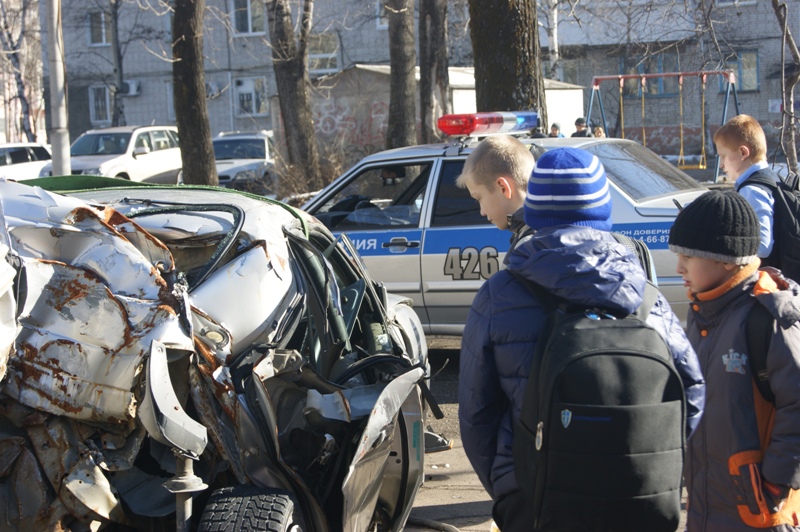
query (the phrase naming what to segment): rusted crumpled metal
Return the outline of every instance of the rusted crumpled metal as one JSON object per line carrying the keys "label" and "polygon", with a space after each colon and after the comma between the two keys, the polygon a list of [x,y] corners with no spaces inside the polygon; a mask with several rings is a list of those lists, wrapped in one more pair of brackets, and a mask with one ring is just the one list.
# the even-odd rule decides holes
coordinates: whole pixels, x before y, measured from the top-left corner
{"label": "rusted crumpled metal", "polygon": [[32,408],[80,420],[109,423],[123,423],[135,417],[136,401],[134,391],[151,341],[155,339],[192,349],[191,335],[182,325],[180,313],[186,312],[161,273],[173,269],[172,258],[167,248],[128,219],[110,209],[96,209],[79,200],[50,193],[38,188],[3,181],[0,185],[0,200],[8,247],[19,260],[25,288],[24,300],[19,301],[19,323],[21,327],[3,384],[5,394]]}

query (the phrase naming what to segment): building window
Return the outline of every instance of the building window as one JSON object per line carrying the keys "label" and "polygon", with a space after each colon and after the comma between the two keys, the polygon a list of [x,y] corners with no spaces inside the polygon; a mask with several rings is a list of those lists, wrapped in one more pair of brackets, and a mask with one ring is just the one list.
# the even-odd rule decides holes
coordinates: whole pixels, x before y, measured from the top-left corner
{"label": "building window", "polygon": [[308,55],[309,73],[311,76],[333,73],[339,71],[338,58],[338,39],[336,33],[319,33],[309,35]]}
{"label": "building window", "polygon": [[268,99],[266,78],[262,77],[256,77],[252,78],[240,78],[235,80],[235,90],[236,116],[261,116],[269,114],[269,103]]}
{"label": "building window", "polygon": [[376,24],[377,28],[382,29],[388,29],[388,15],[385,4],[384,0],[376,0]]}
{"label": "building window", "polygon": [[[678,59],[677,54],[665,53],[646,57],[634,57],[630,59],[623,58],[621,62],[621,74],[636,75],[670,73],[679,71]],[[646,78],[644,86],[645,96],[673,96],[678,94],[678,80],[676,76]],[[643,87],[640,79],[632,78],[624,81],[623,94],[630,97],[641,97]]]}
{"label": "building window", "polygon": [[[759,91],[758,64],[758,53],[754,50],[736,52],[736,56],[730,57],[727,61],[727,69],[733,71],[736,76],[736,88],[738,92]],[[721,75],[719,89],[722,92],[727,90],[726,81]]]}
{"label": "building window", "polygon": [[579,61],[575,60],[565,60],[561,59],[559,67],[561,70],[561,81],[568,83],[574,84],[578,84],[578,69]]}
{"label": "building window", "polygon": [[101,45],[109,45],[111,37],[111,19],[106,13],[101,11],[102,12],[94,12],[89,14],[89,31],[90,45],[98,46]]}
{"label": "building window", "polygon": [[105,124],[111,122],[111,116],[110,111],[111,107],[109,89],[105,86],[93,86],[89,88],[90,121],[94,124]]}
{"label": "building window", "polygon": [[266,18],[265,13],[265,5],[263,0],[232,0],[232,9],[234,33],[238,35],[259,34],[265,33],[265,22]]}
{"label": "building window", "polygon": [[174,103],[174,88],[172,82],[165,82],[166,89],[167,115],[169,120],[174,121],[176,118]]}

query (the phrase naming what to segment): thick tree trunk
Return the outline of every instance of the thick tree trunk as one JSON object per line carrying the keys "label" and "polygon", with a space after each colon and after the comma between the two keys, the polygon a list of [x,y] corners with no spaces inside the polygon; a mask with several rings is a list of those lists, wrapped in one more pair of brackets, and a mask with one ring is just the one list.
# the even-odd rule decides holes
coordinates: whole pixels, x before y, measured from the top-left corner
{"label": "thick tree trunk", "polygon": [[293,29],[291,10],[288,0],[269,0],[267,4],[270,38],[272,46],[272,56],[288,155],[288,174],[298,175],[298,171],[305,176],[307,191],[317,190],[323,186],[320,169],[318,149],[313,126],[313,118],[311,110],[307,64],[307,45],[313,10],[313,0],[305,0],[303,12],[301,16],[300,33],[296,44]]}
{"label": "thick tree trunk", "polygon": [[115,89],[113,93],[113,107],[112,126],[127,126],[124,113],[124,102],[121,94],[123,87],[123,67],[122,54],[120,45],[119,26],[119,13],[121,5],[121,0],[110,0],[111,34],[112,56],[114,71],[114,77]]}
{"label": "thick tree trunk", "polygon": [[798,172],[796,117],[794,113],[794,89],[800,80],[800,52],[793,37],[787,21],[786,4],[776,0],[772,0],[772,5],[782,29],[785,41],[782,56],[788,47],[795,67],[794,74],[783,78],[782,93],[783,105],[783,124],[781,136],[781,144],[786,157],[789,170],[794,173]]}
{"label": "thick tree trunk", "polygon": [[183,164],[183,176],[185,184],[218,185],[205,93],[203,43],[203,15],[205,8],[205,0],[176,0],[173,27],[173,81],[174,105],[180,138],[180,147]]}
{"label": "thick tree trunk", "polygon": [[387,0],[385,4],[389,22],[388,26],[391,70],[390,77],[390,99],[386,145],[387,149],[417,144],[416,119],[416,81],[415,76],[416,54],[414,39],[414,0]]}
{"label": "thick tree trunk", "polygon": [[442,114],[449,114],[449,82],[447,48],[447,0],[420,0],[419,31],[420,63],[420,108],[421,140],[424,144],[432,142],[440,137],[435,125],[435,103],[438,96],[442,106]]}
{"label": "thick tree trunk", "polygon": [[476,105],[478,111],[499,111],[534,110],[540,113],[542,125],[547,123],[544,87],[535,0],[497,0],[490,2],[483,0],[469,0],[470,28],[475,68]]}

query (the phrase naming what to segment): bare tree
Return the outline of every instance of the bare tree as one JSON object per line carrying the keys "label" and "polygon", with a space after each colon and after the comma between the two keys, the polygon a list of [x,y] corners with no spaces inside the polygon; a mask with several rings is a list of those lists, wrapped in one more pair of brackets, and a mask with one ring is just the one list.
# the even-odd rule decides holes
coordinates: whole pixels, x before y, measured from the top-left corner
{"label": "bare tree", "polygon": [[419,30],[420,66],[420,105],[421,139],[423,143],[430,143],[439,136],[433,122],[435,118],[434,114],[437,91],[442,105],[442,113],[446,115],[449,111],[449,85],[447,43],[447,0],[420,0]]}
{"label": "bare tree", "polygon": [[[168,0],[71,0],[65,3],[64,25],[71,27],[75,35],[88,31],[87,39],[91,38],[91,31],[102,31],[104,42],[111,45],[111,55],[107,54],[102,47],[89,47],[89,51],[72,51],[67,59],[70,64],[80,64],[80,68],[75,71],[79,76],[92,79],[94,83],[103,83],[108,89],[111,96],[111,125],[126,125],[124,106],[125,99],[124,82],[124,60],[130,45],[145,45],[149,42],[164,42],[167,31],[160,26],[154,26],[143,22],[141,18],[148,10],[164,16],[170,9]],[[90,18],[90,24],[87,24],[87,11]]]}
{"label": "bare tree", "polygon": [[492,2],[481,0],[469,0],[469,8],[475,70],[476,103],[478,111],[536,110],[540,112],[542,123],[547,123],[545,96],[538,31],[536,4],[535,0],[499,0]]}
{"label": "bare tree", "polygon": [[[786,157],[789,170],[795,173],[798,171],[796,118],[794,112],[794,89],[800,80],[800,53],[792,34],[787,19],[787,5],[777,0],[772,0],[772,5],[782,29],[783,43],[781,55],[782,73],[782,91],[783,109],[781,139],[781,144]],[[783,57],[788,47],[791,54],[794,67],[790,73],[785,72],[786,61]]]}
{"label": "bare tree", "polygon": [[561,58],[558,35],[559,12],[563,7],[566,11],[565,19],[572,19],[580,24],[580,21],[575,12],[575,7],[579,4],[580,0],[537,0],[537,7],[539,14],[544,13],[544,22],[540,21],[539,25],[543,28],[547,36],[548,48],[548,62],[546,76],[550,79],[554,79],[563,81],[563,74],[561,70]]}
{"label": "bare tree", "polygon": [[35,119],[32,115],[29,97],[40,86],[28,77],[35,75],[31,68],[26,68],[26,58],[41,56],[39,45],[29,27],[30,17],[39,4],[30,0],[21,0],[17,2],[0,1],[0,44],[2,48],[0,63],[9,67],[15,81],[16,91],[15,97],[19,102],[21,114],[20,120],[23,133],[28,141],[32,142],[36,140],[35,127]]}
{"label": "bare tree", "polygon": [[416,80],[415,76],[416,54],[414,39],[414,0],[387,0],[384,5],[387,12],[390,56],[390,96],[386,148],[393,148],[417,144],[416,121]]}
{"label": "bare tree", "polygon": [[111,41],[112,49],[112,57],[114,72],[116,90],[113,91],[113,103],[112,126],[121,126],[126,125],[122,95],[123,79],[123,62],[122,51],[120,46],[119,25],[119,14],[122,0],[110,0]]}
{"label": "bare tree", "polygon": [[314,0],[304,0],[299,22],[299,30],[296,40],[293,28],[291,7],[288,0],[267,0],[267,6],[269,33],[272,46],[272,57],[288,154],[288,169],[290,173],[301,171],[306,178],[308,190],[316,190],[323,185],[320,169],[318,149],[314,133],[309,91],[308,64],[308,42],[312,21]]}
{"label": "bare tree", "polygon": [[175,0],[173,26],[173,71],[174,105],[178,129],[181,140],[180,148],[183,165],[184,183],[191,184],[218,185],[218,179],[214,157],[205,93],[203,42],[203,16],[205,8],[205,0]]}

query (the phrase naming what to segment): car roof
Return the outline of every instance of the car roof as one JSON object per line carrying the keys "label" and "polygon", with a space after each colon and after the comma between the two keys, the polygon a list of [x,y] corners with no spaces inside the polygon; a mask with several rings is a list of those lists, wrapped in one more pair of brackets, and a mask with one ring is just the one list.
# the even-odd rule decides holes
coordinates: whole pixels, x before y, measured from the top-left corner
{"label": "car roof", "polygon": [[[358,164],[379,163],[388,159],[426,157],[434,157],[468,155],[484,137],[473,137],[475,138],[455,139],[450,143],[439,143],[418,145],[403,147],[381,151],[367,156],[360,160]],[[613,138],[578,137],[552,138],[539,138],[517,137],[523,144],[540,146],[546,149],[551,149],[557,147],[574,147],[578,148],[594,144],[604,143],[619,144],[623,143],[630,144],[639,144],[632,140]]]}
{"label": "car roof", "polygon": [[162,126],[120,126],[87,130],[84,134],[113,133],[129,133],[141,130],[153,130],[166,129],[174,131],[178,131],[175,126],[164,125]]}
{"label": "car roof", "polygon": [[48,145],[46,144],[35,142],[12,142],[10,143],[0,143],[0,148],[26,147],[43,147],[48,148]]}
{"label": "car roof", "polygon": [[264,130],[260,131],[241,131],[221,132],[212,140],[218,140],[234,138],[258,138],[267,139],[273,136],[271,131]]}

